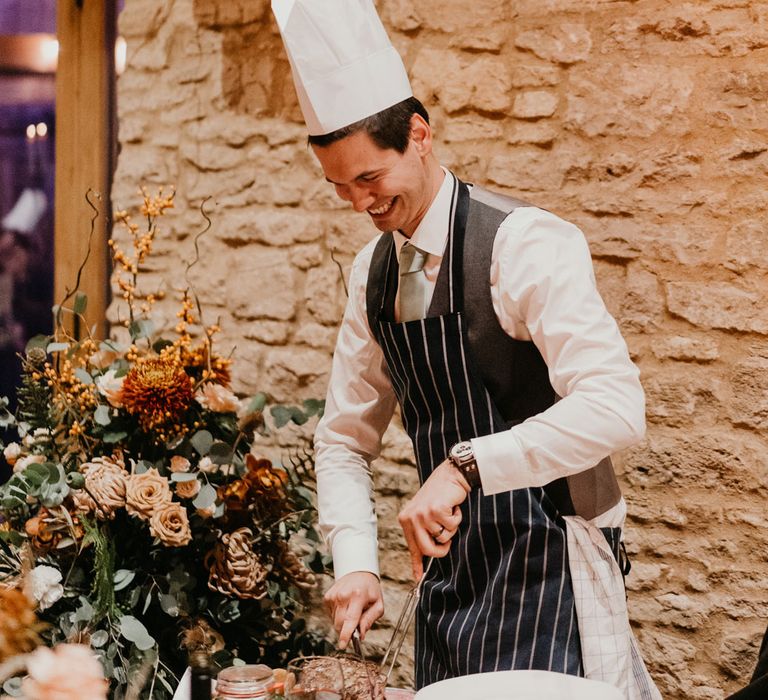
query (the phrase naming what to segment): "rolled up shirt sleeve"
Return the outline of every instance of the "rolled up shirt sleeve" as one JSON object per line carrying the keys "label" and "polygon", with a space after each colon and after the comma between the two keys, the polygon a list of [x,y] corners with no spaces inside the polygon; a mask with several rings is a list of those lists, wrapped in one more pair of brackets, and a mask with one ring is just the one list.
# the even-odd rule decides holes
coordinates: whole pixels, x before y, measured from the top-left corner
{"label": "rolled up shirt sleeve", "polygon": [[381,440],[394,411],[395,398],[387,372],[381,348],[371,335],[366,315],[365,290],[374,240],[360,252],[354,262],[350,276],[350,294],[336,343],[324,415],[317,427],[315,438],[319,520],[321,530],[331,549],[336,579],[352,571],[368,571],[379,576],[377,527],[372,498],[373,490],[371,463],[380,453]]}
{"label": "rolled up shirt sleeve", "polygon": [[582,232],[575,226],[537,208],[527,207],[514,210],[501,225],[494,245],[491,272],[491,290],[495,312],[505,332],[518,339],[534,341],[548,367],[550,383],[561,399],[548,409],[505,431],[472,439],[484,492],[489,495],[519,488],[536,487],[592,467],[609,454],[642,440],[645,430],[645,400],[638,369],[630,359],[626,343],[597,290],[590,253]]}

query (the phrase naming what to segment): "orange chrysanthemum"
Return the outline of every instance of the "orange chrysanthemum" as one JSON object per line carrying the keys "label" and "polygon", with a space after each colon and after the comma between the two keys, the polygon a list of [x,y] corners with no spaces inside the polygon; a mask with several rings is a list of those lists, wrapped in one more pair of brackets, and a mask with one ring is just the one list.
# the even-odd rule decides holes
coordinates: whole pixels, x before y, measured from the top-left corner
{"label": "orange chrysanthemum", "polygon": [[192,380],[187,374],[176,357],[172,355],[162,355],[158,357],[140,358],[127,374],[122,387],[122,402],[128,412],[138,416],[140,425],[144,431],[157,431],[165,438],[169,432],[177,435],[186,431],[181,421],[193,398]]}

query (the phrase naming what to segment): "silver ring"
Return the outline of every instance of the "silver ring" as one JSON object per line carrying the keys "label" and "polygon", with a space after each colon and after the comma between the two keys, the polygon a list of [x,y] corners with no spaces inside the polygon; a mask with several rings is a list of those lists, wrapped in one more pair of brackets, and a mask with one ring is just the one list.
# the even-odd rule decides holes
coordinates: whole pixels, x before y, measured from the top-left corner
{"label": "silver ring", "polygon": [[438,533],[432,535],[432,539],[436,540],[442,535],[445,530],[445,526],[443,525],[442,524]]}

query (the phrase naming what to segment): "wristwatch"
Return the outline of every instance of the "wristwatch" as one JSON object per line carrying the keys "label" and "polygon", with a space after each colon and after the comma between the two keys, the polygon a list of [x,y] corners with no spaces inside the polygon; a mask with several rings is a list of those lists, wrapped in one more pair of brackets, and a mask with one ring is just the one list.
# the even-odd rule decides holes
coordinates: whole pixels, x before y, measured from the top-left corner
{"label": "wristwatch", "polygon": [[454,445],[450,448],[448,458],[453,464],[462,474],[472,489],[481,487],[481,482],[479,473],[471,442],[467,441],[462,441]]}

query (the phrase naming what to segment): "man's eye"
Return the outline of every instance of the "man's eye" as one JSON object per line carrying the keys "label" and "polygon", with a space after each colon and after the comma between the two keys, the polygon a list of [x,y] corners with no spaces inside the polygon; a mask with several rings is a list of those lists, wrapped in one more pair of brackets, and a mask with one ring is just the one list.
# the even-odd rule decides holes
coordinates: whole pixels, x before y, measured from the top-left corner
{"label": "man's eye", "polygon": [[368,176],[364,176],[360,177],[360,181],[368,183],[374,182],[379,179],[379,175],[372,175]]}

